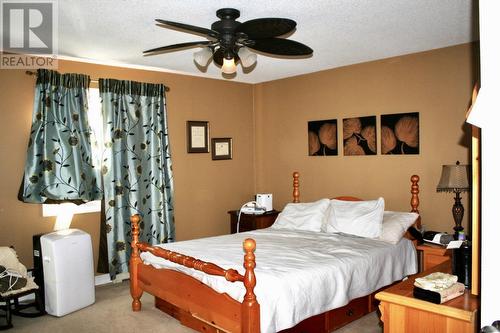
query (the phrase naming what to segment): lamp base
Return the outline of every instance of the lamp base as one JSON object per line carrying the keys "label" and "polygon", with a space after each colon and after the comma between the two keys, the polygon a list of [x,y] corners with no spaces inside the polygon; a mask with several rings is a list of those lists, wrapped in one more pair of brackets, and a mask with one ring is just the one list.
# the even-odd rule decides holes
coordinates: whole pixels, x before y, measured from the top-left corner
{"label": "lamp base", "polygon": [[458,233],[464,229],[461,225],[464,213],[464,208],[462,204],[461,203],[460,191],[456,191],[455,194],[455,202],[452,208],[452,212],[455,224],[454,228],[455,232],[454,236],[456,240],[457,238],[458,240]]}

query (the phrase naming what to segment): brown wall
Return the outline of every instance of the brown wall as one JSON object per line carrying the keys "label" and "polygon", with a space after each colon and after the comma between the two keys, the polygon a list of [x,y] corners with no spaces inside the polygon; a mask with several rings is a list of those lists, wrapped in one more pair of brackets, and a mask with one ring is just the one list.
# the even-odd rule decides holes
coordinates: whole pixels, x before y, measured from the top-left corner
{"label": "brown wall", "polygon": [[[291,199],[291,173],[296,170],[301,173],[301,195],[303,201],[348,194],[366,198],[385,197],[387,209],[406,210],[409,206],[409,176],[416,173],[421,176],[421,211],[426,229],[451,230],[452,222],[451,215],[452,195],[435,191],[442,164],[468,161],[468,134],[463,131],[464,118],[475,76],[475,53],[470,44],[345,67],[252,86],[228,81],[67,61],[61,61],[59,71],[85,73],[94,78],[104,77],[163,83],[171,88],[166,96],[175,188],[175,217],[177,240],[229,233],[227,210],[238,208],[242,202],[250,200],[255,191],[274,193],[275,208],[280,209]],[[31,266],[31,235],[52,230],[55,218],[42,218],[41,205],[23,204],[16,199],[23,168],[32,112],[34,78],[24,74],[24,70],[0,70],[0,122],[3,126],[0,136],[0,151],[2,158],[0,178],[0,245],[15,245],[23,262]],[[342,150],[337,157],[308,157],[307,121],[335,118],[341,122],[342,118],[402,112],[420,112],[420,154],[412,156],[362,156],[342,157]],[[212,161],[209,154],[186,154],[186,120],[209,120],[211,137],[233,137],[233,161]],[[99,232],[99,214],[93,213],[75,216],[72,226],[90,232],[96,257]],[[468,212],[468,194],[463,201]]]}
{"label": "brown wall", "polygon": [[[229,219],[227,211],[238,208],[241,202],[250,200],[254,192],[254,166],[253,92],[251,85],[204,78],[67,61],[60,61],[59,71],[89,74],[93,78],[112,78],[161,83],[170,87],[167,97],[167,112],[173,165],[176,235],[179,240],[229,233]],[[32,258],[31,249],[32,235],[52,231],[55,217],[42,218],[41,205],[20,203],[16,198],[22,176],[30,127],[35,79],[25,74],[25,70],[0,70],[0,123],[2,127],[0,142],[0,150],[2,158],[0,181],[0,246],[14,245],[24,263],[31,267]],[[206,120],[210,122],[210,137],[233,137],[233,160],[211,161],[211,154],[187,154],[186,149],[186,120]],[[96,259],[99,234],[99,213],[75,215],[72,226],[90,233]]]}
{"label": "brown wall", "polygon": [[[468,163],[470,134],[464,132],[465,113],[469,105],[472,87],[475,77],[475,53],[472,45],[468,44],[366,63],[255,85],[257,191],[274,193],[275,206],[280,209],[291,197],[291,171],[299,171],[301,175],[301,196],[304,201],[341,195],[353,195],[368,199],[383,196],[386,200],[386,208],[392,210],[409,210],[410,186],[409,177],[413,174],[420,175],[421,204],[420,211],[426,228],[452,232],[453,220],[451,214],[453,195],[449,193],[436,193],[436,186],[439,180],[442,164],[452,164],[457,160]],[[343,118],[377,115],[378,156],[343,156],[341,148],[338,156],[317,157],[308,155],[307,121],[338,118],[340,147],[342,130],[341,123]],[[392,156],[380,154],[380,114],[420,112],[420,155]],[[468,194],[463,194],[463,202],[468,212]],[[468,221],[467,215],[463,221],[467,229]]]}

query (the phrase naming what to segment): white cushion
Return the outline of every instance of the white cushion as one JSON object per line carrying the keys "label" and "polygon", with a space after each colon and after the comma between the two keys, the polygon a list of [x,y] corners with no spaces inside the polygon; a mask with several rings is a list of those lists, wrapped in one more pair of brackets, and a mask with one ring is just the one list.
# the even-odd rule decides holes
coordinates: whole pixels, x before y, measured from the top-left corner
{"label": "white cushion", "polygon": [[317,232],[321,231],[322,226],[325,222],[330,202],[329,199],[322,199],[315,202],[307,203],[290,203],[285,206],[283,210],[278,216],[272,227],[275,229],[287,229],[298,230],[313,231]]}
{"label": "white cushion", "polygon": [[324,231],[332,233],[339,232],[369,238],[377,238],[381,235],[383,214],[384,210],[384,198],[378,198],[377,200],[363,201],[347,201],[332,199],[330,202],[330,213]]}
{"label": "white cushion", "polygon": [[394,244],[397,244],[402,238],[409,227],[414,224],[420,214],[409,212],[405,212],[385,211],[383,217],[382,229],[382,233],[380,237],[380,240]]}

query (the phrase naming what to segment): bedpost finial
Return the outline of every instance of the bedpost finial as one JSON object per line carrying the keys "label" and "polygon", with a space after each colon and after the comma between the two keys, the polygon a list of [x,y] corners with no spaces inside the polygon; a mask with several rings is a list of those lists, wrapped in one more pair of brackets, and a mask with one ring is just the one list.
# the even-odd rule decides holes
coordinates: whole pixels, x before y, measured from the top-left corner
{"label": "bedpost finial", "polygon": [[139,229],[139,225],[140,219],[141,221],[140,215],[136,214],[130,217],[132,231],[131,233],[132,237],[131,241],[132,253],[132,257],[134,254],[138,256],[137,248],[137,244],[139,241],[139,233],[140,233]]}
{"label": "bedpost finial", "polygon": [[130,218],[131,221],[133,225],[136,224],[138,224],[140,220],[140,215],[138,214],[134,214],[136,215],[132,215]]}
{"label": "bedpost finial", "polygon": [[244,333],[260,332],[260,308],[254,290],[256,283],[256,278],[254,270],[256,265],[254,252],[256,248],[256,243],[254,239],[248,238],[244,240],[243,245],[245,251],[244,262],[245,273],[243,281],[246,291],[242,304],[241,315],[242,315],[241,332]]}
{"label": "bedpost finial", "polygon": [[293,198],[292,202],[294,203],[298,203],[300,201],[299,198],[300,194],[299,191],[299,172],[295,171],[292,176],[293,176],[293,190],[292,194]]}
{"label": "bedpost finial", "polygon": [[256,248],[256,243],[254,239],[248,238],[244,240],[243,245],[244,248],[246,252],[254,252]]}
{"label": "bedpost finial", "polygon": [[[410,203],[411,205],[411,212],[414,212],[419,213],[418,207],[419,205],[419,195],[418,197],[419,191],[419,187],[418,183],[420,179],[421,178],[417,175],[412,175],[410,179],[412,184],[411,187],[411,193],[412,195]],[[416,225],[420,227],[419,223]]]}

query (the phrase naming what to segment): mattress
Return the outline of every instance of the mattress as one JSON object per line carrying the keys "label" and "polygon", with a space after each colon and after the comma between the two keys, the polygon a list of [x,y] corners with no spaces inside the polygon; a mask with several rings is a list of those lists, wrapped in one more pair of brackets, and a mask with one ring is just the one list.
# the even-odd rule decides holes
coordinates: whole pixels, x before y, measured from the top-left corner
{"label": "mattress", "polygon": [[[255,253],[256,259],[255,273],[257,282],[255,290],[260,305],[261,333],[277,332],[294,326],[306,318],[346,305],[352,299],[368,295],[376,290],[417,272],[417,260],[416,251],[411,241],[404,238],[397,244],[390,244],[382,241],[341,234],[268,228],[242,233],[159,245],[160,247],[214,263],[225,269],[234,268],[244,275],[242,242],[247,238],[255,239],[257,246]],[[183,272],[201,281],[220,293],[225,293],[241,303],[245,294],[245,289],[242,283],[233,283],[226,281],[223,277],[213,276],[168,261],[144,251],[141,256],[145,264],[150,264],[157,268],[172,269]]]}

